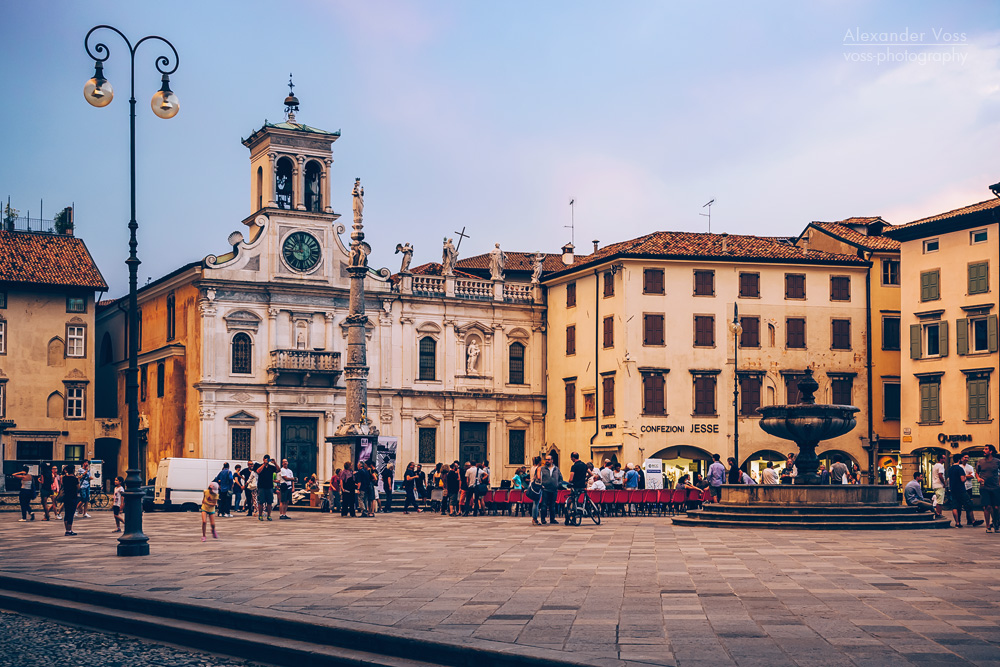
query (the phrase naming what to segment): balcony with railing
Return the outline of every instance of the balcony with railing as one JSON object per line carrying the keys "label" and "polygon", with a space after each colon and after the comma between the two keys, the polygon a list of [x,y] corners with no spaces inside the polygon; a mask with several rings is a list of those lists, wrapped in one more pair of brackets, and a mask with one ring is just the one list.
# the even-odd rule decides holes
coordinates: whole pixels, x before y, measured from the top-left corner
{"label": "balcony with railing", "polygon": [[270,383],[306,386],[332,386],[342,373],[341,360],[341,353],[321,350],[288,349],[286,350],[271,350],[268,368]]}

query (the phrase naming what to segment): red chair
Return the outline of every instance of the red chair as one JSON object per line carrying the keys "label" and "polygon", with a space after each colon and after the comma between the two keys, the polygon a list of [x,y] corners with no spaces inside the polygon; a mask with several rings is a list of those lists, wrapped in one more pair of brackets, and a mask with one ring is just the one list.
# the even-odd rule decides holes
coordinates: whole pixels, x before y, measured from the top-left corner
{"label": "red chair", "polygon": [[495,492],[491,489],[489,489],[484,496],[484,506],[489,513],[493,507]]}
{"label": "red chair", "polygon": [[657,490],[653,489],[646,489],[641,492],[643,509],[646,515],[651,515],[656,508],[657,502]]}
{"label": "red chair", "polygon": [[686,501],[687,509],[692,509],[701,507],[702,503],[702,491],[699,489],[688,489]]}
{"label": "red chair", "polygon": [[672,515],[674,515],[686,505],[687,493],[684,489],[674,489],[670,491],[670,501],[669,510]]}
{"label": "red chair", "polygon": [[657,512],[658,516],[663,515],[667,510],[671,501],[672,495],[672,491],[669,489],[661,489],[657,491]]}
{"label": "red chair", "polygon": [[616,490],[614,493],[614,506],[616,512],[620,512],[623,516],[627,513],[628,495],[625,490]]}
{"label": "red chair", "polygon": [[512,516],[520,509],[523,516],[523,505],[525,501],[523,490],[516,489],[511,491],[508,497],[509,512]]}
{"label": "red chair", "polygon": [[711,503],[715,502],[715,499],[710,488],[707,488],[702,491],[702,495],[701,499],[703,504],[707,503]]}
{"label": "red chair", "polygon": [[595,490],[587,492],[591,499],[597,506],[602,515],[605,515],[604,508],[604,496],[605,492],[601,490]]}

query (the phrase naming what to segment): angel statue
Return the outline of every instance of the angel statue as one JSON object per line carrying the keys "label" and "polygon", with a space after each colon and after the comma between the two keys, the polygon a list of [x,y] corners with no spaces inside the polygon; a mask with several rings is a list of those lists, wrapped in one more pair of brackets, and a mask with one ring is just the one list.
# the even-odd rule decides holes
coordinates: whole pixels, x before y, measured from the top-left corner
{"label": "angel statue", "polygon": [[442,261],[442,269],[441,273],[445,276],[450,275],[454,275],[454,268],[457,260],[458,252],[453,244],[452,239],[445,237],[444,239]]}
{"label": "angel statue", "polygon": [[532,269],[531,284],[539,284],[542,272],[542,268],[545,255],[540,251],[535,254]]}
{"label": "angel statue", "polygon": [[399,273],[404,274],[409,273],[409,268],[414,249],[410,243],[406,243],[404,244],[397,244],[395,254],[403,254],[401,265]]}

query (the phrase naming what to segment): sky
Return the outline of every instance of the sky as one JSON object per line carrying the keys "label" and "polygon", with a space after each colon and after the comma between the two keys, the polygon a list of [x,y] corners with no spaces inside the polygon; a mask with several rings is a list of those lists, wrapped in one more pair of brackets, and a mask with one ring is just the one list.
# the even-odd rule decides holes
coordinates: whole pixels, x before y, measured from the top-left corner
{"label": "sky", "polygon": [[557,252],[573,235],[579,252],[658,230],[709,231],[704,204],[713,198],[711,232],[796,236],[809,222],[875,214],[898,224],[991,198],[988,186],[1000,180],[1000,2],[758,2],[394,0],[274,2],[236,1],[154,3],[47,0],[5,3],[0,22],[0,78],[3,82],[0,197],[35,218],[43,200],[45,218],[74,203],[77,235],[85,240],[109,284],[111,297],[127,292],[128,152],[128,54],[118,36],[102,33],[111,52],[104,73],[116,90],[111,106],[89,107],[81,93],[94,68],[84,49],[84,36],[95,24],[114,24],[134,41],[153,33],[170,39],[180,55],[172,83],[182,109],[171,121],[154,117],[148,102],[161,83],[153,61],[163,51],[155,41],[140,45],[136,60],[137,161],[140,285],[186,263],[228,250],[225,239],[250,213],[249,151],[239,143],[266,121],[281,122],[289,72],[294,74],[300,122],[343,134],[333,146],[332,205],[349,225],[353,179],[361,176],[366,192],[365,223],[373,266],[398,270],[397,242],[415,245],[413,264],[440,260],[442,237],[466,228],[461,257],[487,252],[499,241],[505,250]]}

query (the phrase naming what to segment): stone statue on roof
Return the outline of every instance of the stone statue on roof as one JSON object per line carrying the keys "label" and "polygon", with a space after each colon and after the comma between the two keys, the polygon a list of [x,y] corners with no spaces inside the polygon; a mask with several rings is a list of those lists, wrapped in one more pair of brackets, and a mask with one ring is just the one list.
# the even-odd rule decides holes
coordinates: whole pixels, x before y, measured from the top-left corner
{"label": "stone statue on roof", "polygon": [[397,244],[395,254],[403,253],[403,256],[399,273],[404,274],[410,273],[409,268],[412,257],[414,251],[413,247],[409,242],[404,244]]}
{"label": "stone statue on roof", "polygon": [[506,255],[501,249],[499,243],[495,243],[495,247],[490,253],[490,271],[492,280],[504,280],[504,270],[506,262]]}
{"label": "stone statue on roof", "polygon": [[539,251],[534,255],[532,269],[531,284],[538,284],[543,270],[543,263],[545,256],[542,252]]}
{"label": "stone statue on roof", "polygon": [[360,182],[360,178],[356,178],[352,194],[353,196],[353,201],[354,225],[360,225],[363,217],[364,201],[364,189]]}
{"label": "stone statue on roof", "polygon": [[458,250],[454,247],[452,239],[445,237],[443,245],[442,264],[442,268],[441,273],[443,276],[454,275],[454,270],[458,255]]}

